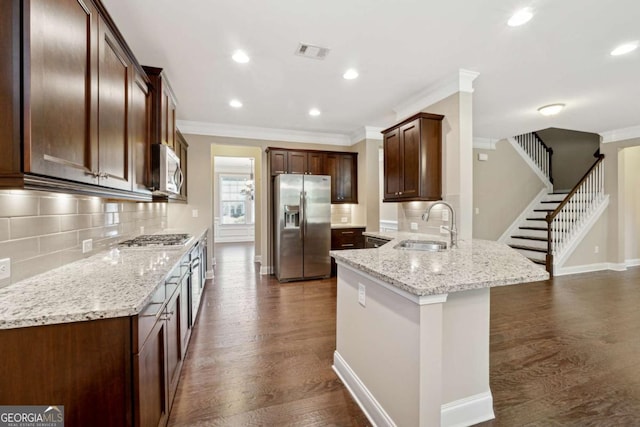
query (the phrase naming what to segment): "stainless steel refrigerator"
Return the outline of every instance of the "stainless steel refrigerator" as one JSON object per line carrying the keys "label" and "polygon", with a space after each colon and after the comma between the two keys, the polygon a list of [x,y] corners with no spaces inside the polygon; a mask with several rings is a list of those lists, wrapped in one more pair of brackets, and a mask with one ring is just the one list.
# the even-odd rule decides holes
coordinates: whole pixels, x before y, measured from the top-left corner
{"label": "stainless steel refrigerator", "polygon": [[324,277],[330,276],[331,265],[329,253],[331,242],[331,215],[330,211],[331,193],[331,187],[330,176],[318,175],[288,174],[282,174],[275,177],[274,182],[274,200],[275,274],[279,281],[288,281]]}

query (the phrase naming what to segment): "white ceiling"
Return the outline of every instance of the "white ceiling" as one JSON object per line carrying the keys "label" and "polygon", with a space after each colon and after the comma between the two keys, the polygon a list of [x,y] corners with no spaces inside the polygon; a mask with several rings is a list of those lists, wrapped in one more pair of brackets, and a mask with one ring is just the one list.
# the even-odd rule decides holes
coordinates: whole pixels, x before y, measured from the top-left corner
{"label": "white ceiling", "polygon": [[[425,89],[456,75],[460,68],[480,73],[474,84],[474,136],[498,138],[550,127],[554,127],[598,133],[640,125],[640,49],[619,58],[608,53],[621,42],[640,40],[640,1],[636,0],[446,0],[327,0],[315,2],[299,0],[102,0],[141,63],[165,68],[178,99],[178,119],[186,121],[344,134],[350,135],[366,126],[386,127],[397,121],[394,109]],[[332,49],[324,62],[293,55],[299,42],[321,45]],[[521,27],[507,27],[506,22],[512,13],[526,5],[536,13],[529,23]],[[535,109],[557,101],[567,104],[566,110],[556,117],[541,117]],[[230,59],[236,49],[244,49],[251,57],[249,64],[237,64]],[[361,77],[349,82],[341,74],[349,67],[357,68]],[[227,105],[232,97],[243,101],[244,107],[236,110]],[[307,114],[310,107],[318,107],[324,114],[313,118]]]}

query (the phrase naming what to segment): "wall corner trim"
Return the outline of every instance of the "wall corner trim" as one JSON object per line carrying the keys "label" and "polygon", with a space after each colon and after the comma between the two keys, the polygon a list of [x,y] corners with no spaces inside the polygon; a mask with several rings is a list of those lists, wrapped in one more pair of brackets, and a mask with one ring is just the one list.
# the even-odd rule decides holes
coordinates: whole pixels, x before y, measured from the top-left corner
{"label": "wall corner trim", "polygon": [[493,407],[493,401],[491,391],[486,392],[474,395],[458,400],[441,405],[441,427],[447,427],[473,425],[487,421],[495,418]]}
{"label": "wall corner trim", "polygon": [[479,75],[479,73],[471,70],[459,69],[457,73],[428,86],[409,99],[393,108],[396,113],[396,121],[400,121],[456,93],[460,92],[473,93],[473,82]]}

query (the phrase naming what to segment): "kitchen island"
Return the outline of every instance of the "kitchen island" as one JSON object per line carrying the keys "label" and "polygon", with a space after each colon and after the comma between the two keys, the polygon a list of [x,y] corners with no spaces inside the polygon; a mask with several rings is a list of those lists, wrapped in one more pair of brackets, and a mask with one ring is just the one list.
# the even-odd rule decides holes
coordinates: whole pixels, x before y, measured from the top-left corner
{"label": "kitchen island", "polygon": [[380,426],[459,426],[470,425],[494,418],[489,380],[489,287],[547,280],[549,276],[547,272],[504,244],[482,240],[460,241],[458,248],[437,252],[395,249],[401,240],[445,240],[438,236],[396,232],[392,233],[364,233],[392,240],[378,249],[336,251],[331,253],[338,263],[336,346],[334,357],[334,369],[372,422]]}

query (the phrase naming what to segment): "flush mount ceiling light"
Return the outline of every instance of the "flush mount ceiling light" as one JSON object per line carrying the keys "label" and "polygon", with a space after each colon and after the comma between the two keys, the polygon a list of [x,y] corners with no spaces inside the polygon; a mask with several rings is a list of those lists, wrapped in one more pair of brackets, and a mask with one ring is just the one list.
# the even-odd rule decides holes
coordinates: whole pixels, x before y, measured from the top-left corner
{"label": "flush mount ceiling light", "polygon": [[236,99],[232,99],[229,103],[230,106],[234,108],[240,108],[244,105],[240,101]]}
{"label": "flush mount ceiling light", "polygon": [[316,108],[311,108],[313,109],[310,109],[308,114],[311,116],[319,116],[321,114],[320,110]]}
{"label": "flush mount ceiling light", "polygon": [[358,70],[352,69],[347,69],[343,75],[343,77],[344,79],[349,80],[356,79],[359,75],[357,71]]}
{"label": "flush mount ceiling light", "polygon": [[250,60],[249,56],[243,51],[241,50],[236,50],[232,56],[232,58],[235,62],[240,63],[248,63]]}
{"label": "flush mount ceiling light", "polygon": [[538,108],[538,112],[543,115],[545,116],[549,116],[558,114],[565,106],[565,104],[558,103],[556,104],[552,104],[548,105]]}
{"label": "flush mount ceiling light", "polygon": [[511,17],[508,21],[508,25],[512,27],[520,26],[528,22],[534,16],[530,8],[525,8],[518,11],[514,14]]}
{"label": "flush mount ceiling light", "polygon": [[637,49],[639,44],[638,40],[633,42],[631,42],[623,44],[618,46],[613,50],[609,53],[613,56],[617,56],[626,54],[631,52]]}

